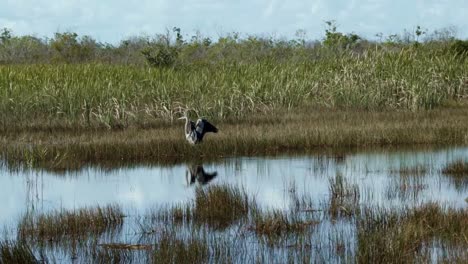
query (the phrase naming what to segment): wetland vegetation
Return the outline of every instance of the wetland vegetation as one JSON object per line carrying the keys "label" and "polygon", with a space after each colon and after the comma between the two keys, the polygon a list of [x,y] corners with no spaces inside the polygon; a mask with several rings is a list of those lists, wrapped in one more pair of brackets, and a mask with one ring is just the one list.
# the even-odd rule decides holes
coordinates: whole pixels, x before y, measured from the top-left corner
{"label": "wetland vegetation", "polygon": [[[2,241],[0,259],[2,263],[14,263],[19,260],[31,263],[63,261],[68,258],[83,261],[125,263],[146,261],[156,263],[172,263],[215,262],[232,263],[271,260],[301,262],[336,260],[350,262],[373,262],[400,263],[409,261],[424,262],[432,261],[459,262],[466,261],[466,251],[468,231],[468,208],[458,208],[436,203],[415,204],[392,208],[371,205],[366,201],[353,199],[352,202],[357,209],[351,215],[349,209],[341,208],[346,214],[337,215],[328,213],[336,210],[337,204],[316,203],[309,197],[290,192],[298,203],[285,210],[261,209],[253,196],[247,196],[240,188],[224,185],[211,185],[202,190],[197,188],[195,201],[184,204],[182,213],[177,209],[179,205],[156,207],[137,217],[121,219],[119,207],[87,209],[86,213],[79,211],[52,212],[45,215],[25,215],[18,229],[18,242]],[[140,230],[134,230],[138,235],[138,244],[103,242],[117,240],[121,221],[136,221]],[[215,212],[197,217],[197,200],[205,197],[209,194],[211,201],[222,201],[225,214]],[[332,199],[344,200],[355,196],[357,186],[342,185],[338,176],[330,182],[330,190],[341,189],[330,194]],[[94,225],[79,225],[90,219],[112,219],[94,227],[96,230],[81,231]],[[209,204],[206,209],[219,210],[219,206]],[[111,235],[100,232],[105,229],[112,228]],[[206,217],[206,221],[201,221],[201,217]],[[33,220],[39,224],[30,224]],[[84,213],[88,220],[83,220]]]}
{"label": "wetland vegetation", "polygon": [[[123,41],[118,45],[98,43],[88,36],[80,37],[73,33],[57,33],[53,39],[42,39],[30,36],[15,36],[4,28],[0,45],[0,137],[3,155],[10,162],[19,161],[58,169],[77,168],[89,162],[106,163],[113,161],[167,163],[203,156],[263,155],[285,152],[303,152],[321,148],[418,145],[465,145],[468,141],[468,70],[466,42],[456,39],[454,32],[448,29],[431,32],[415,31],[377,41],[363,39],[353,34],[342,34],[330,21],[323,41],[309,41],[303,33],[291,40],[233,34],[222,36],[216,41],[198,35],[188,38],[176,27],[173,32],[152,37],[135,37]],[[182,123],[175,119],[188,109],[193,118],[204,116],[216,124],[221,133],[206,140],[205,144],[194,150],[182,141]]]}
{"label": "wetland vegetation", "polygon": [[[310,41],[300,32],[291,40],[254,36],[241,36],[234,32],[213,40],[198,34],[189,39],[176,27],[173,32],[152,37],[133,37],[115,45],[99,43],[89,36],[79,36],[71,32],[58,33],[51,39],[14,35],[5,28],[0,35],[0,141],[3,168],[10,173],[23,173],[28,192],[39,188],[37,183],[44,169],[60,175],[89,168],[111,169],[136,166],[171,166],[186,162],[201,164],[239,156],[318,155],[317,163],[307,163],[308,171],[325,182],[325,191],[314,197],[314,189],[303,191],[290,179],[284,183],[283,199],[291,202],[283,208],[272,208],[261,205],[255,193],[233,185],[211,183],[206,186],[195,186],[192,200],[166,204],[157,203],[145,212],[134,212],[117,204],[68,209],[60,207],[42,212],[33,205],[0,240],[0,263],[46,263],[77,262],[112,263],[151,262],[155,263],[322,262],[332,261],[390,263],[417,262],[467,262],[468,213],[463,193],[468,187],[466,153],[436,168],[428,164],[400,164],[383,171],[378,167],[359,168],[357,177],[350,177],[346,167],[348,155],[370,149],[406,149],[463,146],[468,145],[468,43],[458,39],[450,29],[430,33],[418,27],[416,31],[375,41],[339,32],[333,22],[328,22],[325,37],[320,41]],[[176,120],[188,109],[192,117],[205,116],[221,130],[219,134],[208,136],[203,144],[195,147],[188,145],[183,138],[183,123]],[[435,187],[446,183],[455,185],[451,198],[464,203],[451,204],[429,199]],[[385,186],[363,185],[359,178],[385,178]],[[324,176],[320,174],[330,162],[341,168]]]}

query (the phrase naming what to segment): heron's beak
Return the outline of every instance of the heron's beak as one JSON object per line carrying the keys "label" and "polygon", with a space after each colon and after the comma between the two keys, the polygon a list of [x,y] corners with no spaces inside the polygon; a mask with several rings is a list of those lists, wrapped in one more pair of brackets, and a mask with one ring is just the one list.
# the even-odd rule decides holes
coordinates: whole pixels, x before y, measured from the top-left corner
{"label": "heron's beak", "polygon": [[185,119],[185,117],[181,117],[179,118],[178,119],[178,120]]}

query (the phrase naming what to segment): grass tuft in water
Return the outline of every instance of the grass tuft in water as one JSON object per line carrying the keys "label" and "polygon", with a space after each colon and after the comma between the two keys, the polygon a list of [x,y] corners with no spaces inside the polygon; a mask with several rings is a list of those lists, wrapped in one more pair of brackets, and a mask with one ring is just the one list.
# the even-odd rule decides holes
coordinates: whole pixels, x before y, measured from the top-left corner
{"label": "grass tuft in water", "polygon": [[357,184],[349,184],[342,174],[338,173],[334,178],[329,178],[329,189],[330,195],[329,208],[329,212],[332,219],[336,219],[342,216],[352,216],[359,212],[359,203],[360,193],[359,188]]}
{"label": "grass tuft in water", "polygon": [[464,177],[468,177],[468,161],[464,161],[460,160],[453,163],[449,164],[443,168],[442,173],[449,175],[453,177],[461,178]]}
{"label": "grass tuft in water", "polygon": [[430,256],[428,248],[438,242],[443,242],[446,247],[463,245],[468,246],[468,211],[462,209],[444,208],[439,205],[434,203],[430,203],[414,209],[405,209],[401,213],[394,209],[371,208],[366,208],[358,221],[358,228],[357,232],[358,246],[357,258],[358,262],[369,263],[396,263],[413,262],[421,260],[425,262],[429,261]]}
{"label": "grass tuft in water", "polygon": [[0,244],[0,263],[5,264],[16,264],[21,263],[27,264],[32,263],[36,264],[40,263],[33,253],[30,247],[26,243],[22,242],[2,241]]}
{"label": "grass tuft in water", "polygon": [[278,210],[272,210],[274,211],[262,212],[257,212],[254,217],[253,222],[251,229],[259,236],[266,237],[269,242],[274,241],[278,239],[286,237],[290,235],[297,235],[302,234],[307,231],[308,227],[318,224],[314,221],[305,221],[297,218],[295,214],[289,214],[286,212]]}
{"label": "grass tuft in water", "polygon": [[162,234],[161,239],[157,242],[154,250],[152,254],[152,259],[153,263],[207,263],[209,255],[209,246],[207,242],[203,239],[193,238],[183,240],[176,238],[175,232],[167,232],[167,231]]}
{"label": "grass tuft in water", "polygon": [[217,228],[226,228],[238,220],[247,217],[251,203],[246,193],[242,191],[238,188],[225,185],[215,185],[205,189],[205,188],[200,187],[196,189],[195,200],[195,205],[192,212],[194,220],[199,224],[207,224],[212,227]]}
{"label": "grass tuft in water", "polygon": [[404,166],[396,170],[391,170],[391,173],[399,174],[401,176],[420,176],[425,175],[428,171],[428,170],[425,166],[419,165],[411,167],[409,167]]}
{"label": "grass tuft in water", "polygon": [[73,211],[71,210],[56,211],[48,213],[36,215],[32,214],[26,214],[22,219],[18,227],[18,234],[20,239],[28,239],[44,241],[55,241],[60,240],[66,237],[84,236],[91,235],[98,235],[119,229],[122,225],[124,216],[121,207],[116,205],[110,205],[105,207],[85,208]]}

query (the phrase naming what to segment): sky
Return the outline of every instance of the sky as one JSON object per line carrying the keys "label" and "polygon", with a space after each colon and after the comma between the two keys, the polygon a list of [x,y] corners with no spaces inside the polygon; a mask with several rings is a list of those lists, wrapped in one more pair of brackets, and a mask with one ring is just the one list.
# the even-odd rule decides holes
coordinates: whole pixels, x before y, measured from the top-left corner
{"label": "sky", "polygon": [[323,39],[325,27],[324,21],[336,20],[339,32],[354,33],[372,40],[378,32],[386,35],[402,33],[404,29],[412,31],[418,24],[429,31],[454,26],[457,30],[457,37],[468,38],[468,0],[295,0],[282,1],[274,0],[138,0],[0,0],[0,28],[10,28],[15,35],[34,35],[38,37],[52,37],[55,32],[71,31],[83,35],[90,35],[101,42],[116,43],[126,38],[143,34],[151,36],[174,27],[180,27],[184,35],[190,36],[199,31],[203,35],[213,37],[223,36],[230,32],[240,32],[242,36],[255,35],[292,38],[297,30],[304,30],[308,39]]}

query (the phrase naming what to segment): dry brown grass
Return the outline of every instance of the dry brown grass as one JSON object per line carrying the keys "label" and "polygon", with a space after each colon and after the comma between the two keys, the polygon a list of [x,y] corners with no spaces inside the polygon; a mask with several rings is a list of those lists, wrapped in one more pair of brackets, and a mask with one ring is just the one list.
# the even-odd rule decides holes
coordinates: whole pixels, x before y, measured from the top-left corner
{"label": "dry brown grass", "polygon": [[2,241],[0,244],[0,263],[5,264],[37,264],[41,262],[36,258],[29,245],[22,242]]}
{"label": "dry brown grass", "polygon": [[19,223],[18,230],[18,237],[22,239],[29,239],[33,241],[59,241],[63,239],[69,239],[73,237],[81,237],[93,235],[96,236],[116,230],[122,226],[124,216],[120,207],[116,205],[111,205],[106,207],[84,208],[76,210],[67,210],[55,211],[43,214],[26,214]]}
{"label": "dry brown grass", "polygon": [[85,164],[96,164],[107,166],[123,163],[171,163],[196,159],[215,159],[221,156],[244,155],[259,155],[283,153],[304,153],[333,148],[347,149],[351,148],[449,145],[453,144],[462,145],[468,144],[468,107],[455,107],[455,108],[416,112],[400,111],[373,112],[363,111],[329,110],[312,108],[301,111],[281,112],[271,116],[261,114],[242,119],[212,120],[220,130],[219,134],[208,135],[202,145],[192,146],[185,141],[183,133],[183,123],[176,122],[172,123],[156,122],[145,127],[131,127],[121,130],[93,129],[77,129],[73,126],[60,129],[48,129],[46,124],[32,124],[28,127],[14,128],[7,128],[0,138],[0,145],[7,160],[12,165],[19,161],[29,164],[33,167],[43,167],[56,170],[79,168]]}
{"label": "dry brown grass", "polygon": [[450,176],[459,178],[468,177],[468,161],[464,161],[460,160],[453,163],[449,164],[443,168],[442,173],[443,173]]}
{"label": "dry brown grass", "polygon": [[250,201],[246,193],[237,188],[224,185],[218,186],[211,186],[205,189],[200,187],[196,190],[195,199],[195,204],[192,212],[194,220],[199,224],[206,224],[215,228],[225,228],[233,224],[234,222],[247,217],[252,201]]}
{"label": "dry brown grass", "polygon": [[463,209],[446,208],[434,203],[430,203],[415,209],[405,209],[402,213],[395,210],[380,209],[367,209],[360,217],[358,224],[358,249],[357,256],[358,262],[389,263],[404,263],[417,261],[421,261],[425,262],[430,260],[430,251],[428,250],[434,242],[441,242],[446,247],[445,251],[451,254],[457,254],[457,247],[468,245],[468,211]]}
{"label": "dry brown grass", "polygon": [[334,178],[329,178],[329,208],[328,208],[331,218],[335,220],[342,217],[350,217],[354,215],[359,212],[360,208],[359,202],[360,196],[359,186],[356,184],[352,184],[347,181],[341,174],[337,174]]}

